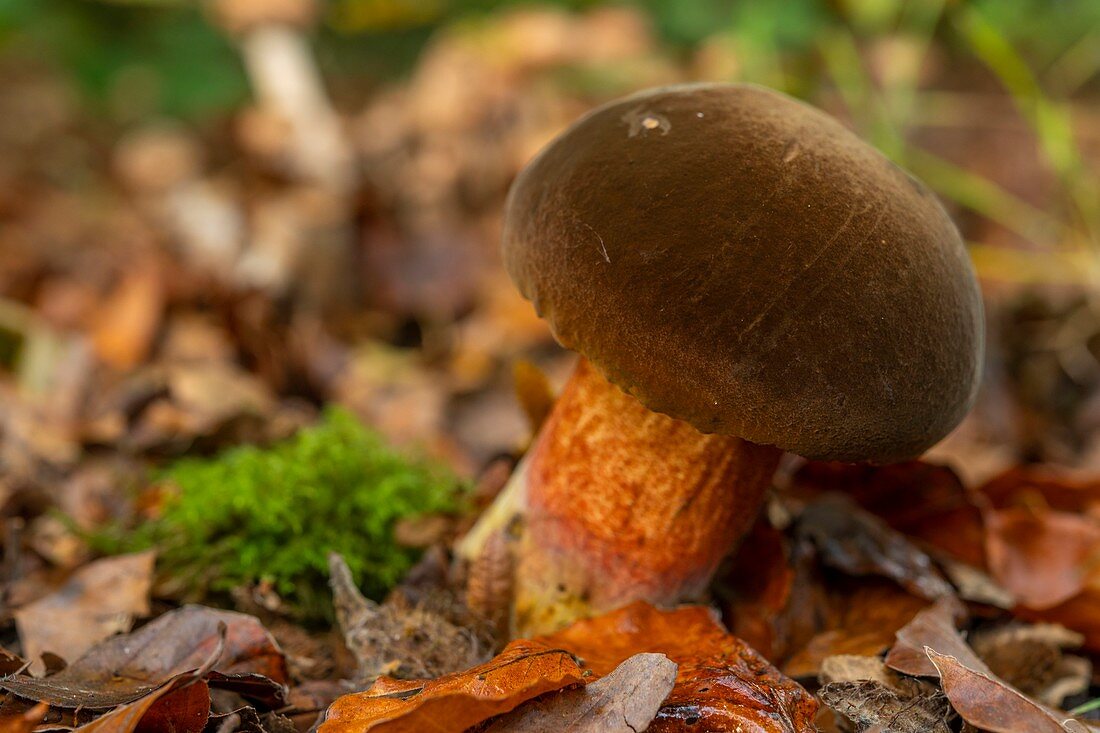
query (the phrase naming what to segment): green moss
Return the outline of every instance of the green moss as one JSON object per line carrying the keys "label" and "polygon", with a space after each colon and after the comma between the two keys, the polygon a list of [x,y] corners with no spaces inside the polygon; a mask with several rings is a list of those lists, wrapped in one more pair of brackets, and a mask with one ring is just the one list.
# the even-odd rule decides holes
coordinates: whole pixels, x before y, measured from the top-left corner
{"label": "green moss", "polygon": [[327,554],[334,551],[342,554],[370,597],[379,598],[416,562],[418,552],[394,544],[393,525],[403,517],[458,510],[460,493],[456,478],[438,464],[400,454],[343,410],[329,409],[319,424],[301,431],[291,439],[266,449],[238,447],[211,459],[185,459],[167,468],[162,477],[172,490],[160,516],[124,536],[115,534],[114,550],[126,552],[153,546],[159,550],[160,568],[168,582],[192,597],[223,593],[240,586],[267,580],[301,620],[314,621],[331,618],[331,603],[327,583]]}

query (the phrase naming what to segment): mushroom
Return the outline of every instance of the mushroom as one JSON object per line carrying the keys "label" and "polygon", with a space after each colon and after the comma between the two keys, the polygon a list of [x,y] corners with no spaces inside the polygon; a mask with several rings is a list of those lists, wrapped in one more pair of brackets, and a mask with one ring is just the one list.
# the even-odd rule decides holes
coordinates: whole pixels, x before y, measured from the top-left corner
{"label": "mushroom", "polygon": [[287,122],[289,135],[287,157],[293,172],[305,179],[340,192],[349,191],[354,179],[354,158],[340,119],[330,104],[304,33],[315,21],[318,10],[318,0],[210,0],[217,23],[236,39],[261,110]]}
{"label": "mushroom", "polygon": [[[582,357],[502,502],[518,503],[524,517],[516,577],[515,624],[520,632],[539,631],[637,599],[665,605],[702,594],[718,565],[754,521],[783,451],[815,459],[884,463],[915,457],[949,433],[975,400],[983,349],[982,305],[974,273],[956,228],[930,190],[823,112],[768,89],[747,85],[701,84],[653,89],[601,106],[558,136],[521,172],[508,197],[502,242],[505,268],[563,344]],[[501,526],[511,512],[491,509],[486,520]],[[475,528],[466,555],[487,535],[486,528]]]}

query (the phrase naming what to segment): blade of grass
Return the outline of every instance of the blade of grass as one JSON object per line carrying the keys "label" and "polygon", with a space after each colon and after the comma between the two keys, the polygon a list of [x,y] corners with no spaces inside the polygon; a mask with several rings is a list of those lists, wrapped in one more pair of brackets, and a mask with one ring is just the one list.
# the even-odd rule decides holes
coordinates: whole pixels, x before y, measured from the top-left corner
{"label": "blade of grass", "polygon": [[1040,147],[1057,174],[1094,247],[1100,249],[1100,192],[1088,176],[1074,136],[1070,116],[1065,107],[1049,99],[1041,88],[1035,75],[1005,36],[974,6],[964,3],[952,15],[953,24],[974,55],[996,75],[1036,133]]}
{"label": "blade of grass", "polygon": [[1039,245],[1066,240],[1071,235],[1065,223],[1008,191],[993,181],[923,149],[912,147],[907,149],[906,160],[908,167],[934,190],[970,210]]}

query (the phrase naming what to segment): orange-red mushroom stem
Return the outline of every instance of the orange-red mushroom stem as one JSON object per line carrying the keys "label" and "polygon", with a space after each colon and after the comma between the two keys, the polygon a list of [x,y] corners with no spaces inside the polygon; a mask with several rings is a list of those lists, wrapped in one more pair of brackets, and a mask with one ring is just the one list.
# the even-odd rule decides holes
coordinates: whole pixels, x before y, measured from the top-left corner
{"label": "orange-red mushroom stem", "polygon": [[731,436],[702,434],[689,424],[652,411],[608,381],[582,357],[528,456],[525,505],[526,525],[520,550],[515,606],[517,630],[524,633],[543,631],[579,617],[639,600],[668,605],[702,593],[719,564],[754,521],[782,452]]}

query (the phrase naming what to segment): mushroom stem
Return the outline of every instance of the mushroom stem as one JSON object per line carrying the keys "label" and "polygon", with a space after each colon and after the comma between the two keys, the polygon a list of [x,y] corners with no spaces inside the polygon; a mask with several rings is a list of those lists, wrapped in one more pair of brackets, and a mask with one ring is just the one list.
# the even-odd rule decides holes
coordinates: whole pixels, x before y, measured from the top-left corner
{"label": "mushroom stem", "polygon": [[702,434],[689,424],[649,410],[636,399],[615,387],[582,357],[527,458],[525,496],[526,527],[520,544],[516,584],[515,623],[520,634],[547,631],[577,618],[639,600],[668,605],[702,593],[719,564],[754,521],[782,453],[779,449],[724,435]]}

